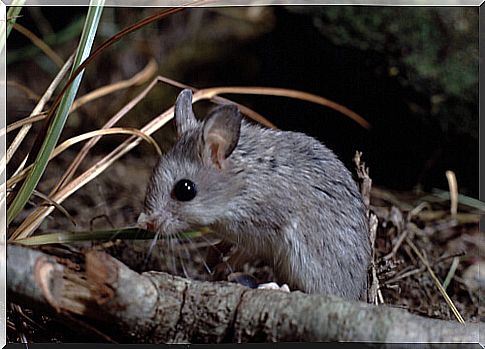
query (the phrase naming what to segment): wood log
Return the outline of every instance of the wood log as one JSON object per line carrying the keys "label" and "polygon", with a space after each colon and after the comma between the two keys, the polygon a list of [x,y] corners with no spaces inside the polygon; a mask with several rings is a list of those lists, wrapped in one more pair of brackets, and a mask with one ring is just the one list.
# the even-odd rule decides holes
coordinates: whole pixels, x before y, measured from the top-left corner
{"label": "wood log", "polygon": [[233,342],[316,341],[415,342],[428,342],[430,347],[440,347],[440,342],[463,343],[478,343],[479,332],[484,333],[484,324],[470,323],[463,325],[457,322],[440,320],[413,315],[405,310],[383,305],[377,306],[365,303],[345,301],[336,297],[306,294],[298,291],[289,293],[277,290],[250,289],[239,285],[225,282],[203,282],[190,280],[161,272],[136,273],[106,253],[93,250],[86,252],[84,263],[75,262],[65,257],[56,257],[37,250],[11,244],[7,248],[7,293],[9,301],[28,307],[48,308],[62,316],[74,317],[94,326],[100,331],[120,342],[149,343],[210,343]]}

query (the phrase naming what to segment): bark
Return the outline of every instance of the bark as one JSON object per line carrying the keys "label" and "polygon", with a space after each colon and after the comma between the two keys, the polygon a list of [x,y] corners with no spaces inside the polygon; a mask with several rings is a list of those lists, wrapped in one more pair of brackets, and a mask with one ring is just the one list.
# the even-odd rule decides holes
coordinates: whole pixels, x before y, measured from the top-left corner
{"label": "bark", "polygon": [[86,251],[84,263],[73,262],[65,257],[55,257],[36,250],[9,244],[7,254],[7,282],[8,300],[30,307],[34,306],[49,307],[63,316],[81,319],[89,324],[96,324],[98,330],[105,331],[104,324],[111,337],[122,342],[151,343],[189,343],[250,342],[283,341],[355,341],[388,342],[436,342],[428,347],[440,347],[439,342],[459,342],[478,343],[479,329],[483,335],[484,325],[472,323],[462,325],[457,322],[432,319],[413,315],[404,310],[382,305],[376,306],[365,303],[343,301],[336,297],[272,290],[249,289],[239,285],[223,282],[204,282],[194,281],[159,272],[136,273],[117,260],[105,253],[98,251]]}

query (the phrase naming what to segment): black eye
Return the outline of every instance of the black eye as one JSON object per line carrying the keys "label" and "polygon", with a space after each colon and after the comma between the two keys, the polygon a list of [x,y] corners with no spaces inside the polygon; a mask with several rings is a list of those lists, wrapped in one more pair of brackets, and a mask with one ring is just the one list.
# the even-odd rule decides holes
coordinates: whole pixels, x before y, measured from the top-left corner
{"label": "black eye", "polygon": [[193,182],[187,179],[182,179],[176,183],[173,189],[173,194],[176,199],[180,201],[189,201],[193,199],[196,195],[197,193],[195,185]]}

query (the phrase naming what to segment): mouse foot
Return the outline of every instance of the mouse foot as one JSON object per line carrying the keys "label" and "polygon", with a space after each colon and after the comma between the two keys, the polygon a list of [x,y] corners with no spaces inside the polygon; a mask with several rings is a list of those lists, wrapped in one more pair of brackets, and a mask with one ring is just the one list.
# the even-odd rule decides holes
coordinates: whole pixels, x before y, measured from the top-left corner
{"label": "mouse foot", "polygon": [[261,289],[271,289],[278,290],[286,292],[290,292],[289,286],[286,284],[284,284],[280,286],[276,283],[275,282],[271,282],[269,283],[261,284],[256,288]]}

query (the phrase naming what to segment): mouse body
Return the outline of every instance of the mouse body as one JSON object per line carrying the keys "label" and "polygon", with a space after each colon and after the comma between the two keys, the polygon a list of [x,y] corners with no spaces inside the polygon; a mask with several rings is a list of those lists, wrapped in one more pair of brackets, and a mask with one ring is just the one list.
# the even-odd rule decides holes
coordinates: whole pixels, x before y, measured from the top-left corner
{"label": "mouse body", "polygon": [[356,301],[364,295],[367,283],[367,271],[371,256],[366,209],[357,186],[350,173],[332,151],[315,139],[302,133],[269,129],[251,123],[242,118],[236,105],[223,105],[216,108],[201,122],[196,119],[192,110],[192,92],[184,89],[179,95],[175,105],[175,118],[178,140],[171,150],[160,158],[150,179],[145,200],[144,221],[159,234],[171,234],[207,226],[224,240],[234,244],[247,255],[260,258],[272,265],[278,279],[295,289],[310,293],[329,294]]}

